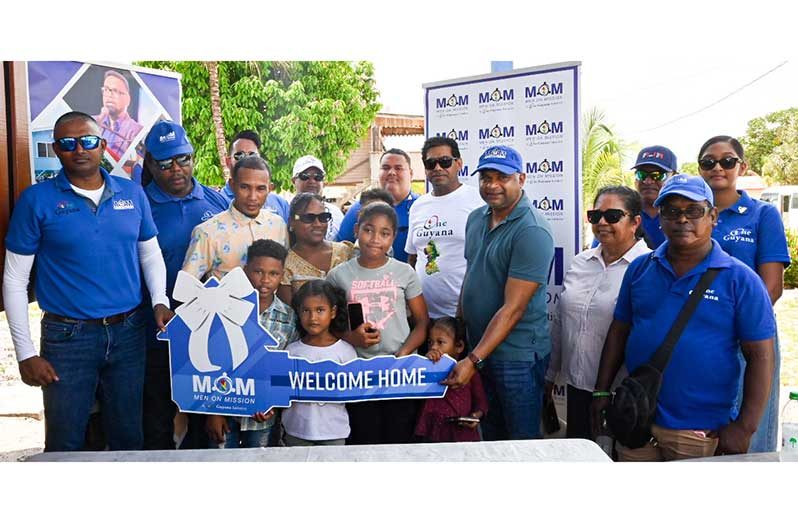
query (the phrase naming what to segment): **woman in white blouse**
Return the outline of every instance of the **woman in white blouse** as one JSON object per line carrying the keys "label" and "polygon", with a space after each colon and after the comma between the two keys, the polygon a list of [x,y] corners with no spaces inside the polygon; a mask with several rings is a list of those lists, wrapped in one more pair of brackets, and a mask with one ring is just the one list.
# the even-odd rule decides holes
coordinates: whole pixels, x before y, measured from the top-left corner
{"label": "woman in white blouse", "polygon": [[556,315],[551,327],[552,350],[549,368],[546,375],[546,390],[549,401],[554,382],[559,375],[567,385],[567,424],[566,437],[591,439],[590,407],[604,341],[612,319],[618,294],[624,274],[628,266],[636,257],[651,252],[642,239],[641,213],[642,204],[639,192],[624,186],[609,186],[600,189],[594,201],[594,209],[587,211],[594,235],[599,241],[599,246],[584,251],[575,257],[566,273]]}

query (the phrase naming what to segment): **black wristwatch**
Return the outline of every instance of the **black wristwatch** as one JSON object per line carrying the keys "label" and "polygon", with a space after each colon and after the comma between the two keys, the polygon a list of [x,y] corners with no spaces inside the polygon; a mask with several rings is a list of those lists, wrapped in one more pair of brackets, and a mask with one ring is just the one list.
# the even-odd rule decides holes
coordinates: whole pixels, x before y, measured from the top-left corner
{"label": "black wristwatch", "polygon": [[481,369],[482,368],[484,364],[484,360],[479,358],[474,352],[470,352],[467,357],[474,365],[477,369]]}

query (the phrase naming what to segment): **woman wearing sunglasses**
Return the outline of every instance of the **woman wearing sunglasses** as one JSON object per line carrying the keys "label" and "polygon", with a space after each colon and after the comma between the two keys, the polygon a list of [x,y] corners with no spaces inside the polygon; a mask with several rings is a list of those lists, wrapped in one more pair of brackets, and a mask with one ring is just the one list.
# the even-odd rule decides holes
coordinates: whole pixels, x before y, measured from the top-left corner
{"label": "woman wearing sunglasses", "polygon": [[292,200],[289,212],[289,233],[290,249],[286,259],[283,279],[277,293],[279,298],[286,303],[290,303],[294,293],[308,281],[314,279],[324,279],[332,268],[351,259],[353,252],[353,245],[348,242],[334,242],[325,240],[328,225],[332,219],[331,213],[325,209],[324,202],[319,194],[303,192],[296,195]]}
{"label": "woman wearing sunglasses", "polygon": [[591,439],[590,408],[604,341],[613,316],[615,304],[625,271],[634,259],[650,251],[642,237],[643,233],[641,222],[642,202],[640,194],[631,188],[620,186],[607,186],[599,190],[594,202],[594,209],[586,211],[594,235],[599,241],[598,246],[584,251],[575,257],[565,275],[557,313],[552,324],[552,350],[550,363],[546,376],[546,401],[552,401],[553,384],[558,374],[567,385],[567,437]]}
{"label": "woman wearing sunglasses", "polygon": [[[764,202],[753,199],[743,190],[737,190],[736,184],[738,177],[744,175],[748,169],[743,148],[739,141],[729,136],[716,136],[711,138],[701,147],[698,157],[699,172],[712,190],[715,204],[719,211],[718,222],[711,235],[727,253],[745,263],[761,277],[774,305],[783,293],[783,274],[790,261],[783,224],[776,208]],[[749,452],[772,452],[776,450],[780,361],[778,336],[775,345],[775,370],[768,404],[759,426],[751,441]],[[739,408],[742,398],[739,393],[737,404]],[[745,361],[740,357],[743,366]]]}

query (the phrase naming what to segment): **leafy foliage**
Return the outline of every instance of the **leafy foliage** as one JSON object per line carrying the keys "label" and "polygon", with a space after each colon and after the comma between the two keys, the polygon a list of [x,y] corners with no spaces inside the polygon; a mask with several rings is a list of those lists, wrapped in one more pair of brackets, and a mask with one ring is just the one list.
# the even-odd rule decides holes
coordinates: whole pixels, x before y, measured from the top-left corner
{"label": "leafy foliage", "polygon": [[798,184],[798,108],[792,108],[775,112],[749,121],[745,136],[741,138],[741,142],[745,148],[747,160],[751,169],[763,175],[770,183],[787,184]]}
{"label": "leafy foliage", "polygon": [[582,145],[583,206],[587,209],[592,208],[593,199],[599,188],[608,185],[623,185],[634,187],[632,173],[621,168],[622,158],[627,147],[624,143],[605,122],[605,114],[597,108],[593,108],[582,116]]}
{"label": "leafy foliage", "polygon": [[[341,174],[349,155],[363,138],[380,107],[374,81],[373,65],[369,62],[317,61],[295,62],[260,62],[218,61],[219,86],[221,95],[222,118],[228,143],[237,132],[246,129],[256,129],[262,140],[261,154],[272,168],[272,180],[277,190],[291,187],[291,171],[294,161],[302,155],[312,154],[322,159],[330,180]],[[138,65],[182,73],[182,112],[183,124],[196,151],[195,172],[201,183],[218,186],[225,183],[215,142],[210,98],[209,73],[205,63],[197,61],[141,61]]]}
{"label": "leafy foliage", "polygon": [[798,287],[798,232],[791,229],[787,229],[785,230],[788,246],[788,250],[790,257],[793,261],[785,271],[784,276],[784,288],[794,288]]}
{"label": "leafy foliage", "polygon": [[697,162],[684,162],[679,168],[679,173],[689,174],[694,175],[699,175],[698,164]]}

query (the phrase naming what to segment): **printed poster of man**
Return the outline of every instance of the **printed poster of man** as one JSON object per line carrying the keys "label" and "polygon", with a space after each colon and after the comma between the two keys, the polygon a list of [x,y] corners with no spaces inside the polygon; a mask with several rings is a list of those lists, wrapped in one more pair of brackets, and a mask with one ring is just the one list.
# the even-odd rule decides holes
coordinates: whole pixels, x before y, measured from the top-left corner
{"label": "printed poster of man", "polygon": [[93,116],[102,129],[102,137],[107,143],[102,166],[112,174],[140,181],[144,154],[143,139],[154,123],[163,118],[181,122],[180,104],[181,100],[180,75],[176,73],[123,65],[70,62],[28,62],[27,67],[31,123],[33,183],[55,176],[61,168],[52,148],[52,129],[57,117],[69,111],[81,111]]}

